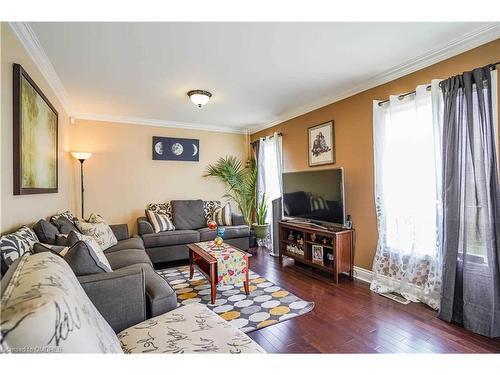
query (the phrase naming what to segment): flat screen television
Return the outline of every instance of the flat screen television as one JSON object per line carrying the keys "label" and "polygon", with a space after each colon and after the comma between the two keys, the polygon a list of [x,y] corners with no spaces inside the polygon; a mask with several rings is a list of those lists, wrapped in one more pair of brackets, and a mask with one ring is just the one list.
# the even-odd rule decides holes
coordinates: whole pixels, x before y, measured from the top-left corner
{"label": "flat screen television", "polygon": [[345,221],[344,192],[344,177],[342,168],[311,171],[283,173],[282,177],[283,187],[283,199],[282,203],[283,211],[283,217],[286,219],[295,219],[301,221],[308,221],[320,224],[324,223],[331,224],[344,225]]}

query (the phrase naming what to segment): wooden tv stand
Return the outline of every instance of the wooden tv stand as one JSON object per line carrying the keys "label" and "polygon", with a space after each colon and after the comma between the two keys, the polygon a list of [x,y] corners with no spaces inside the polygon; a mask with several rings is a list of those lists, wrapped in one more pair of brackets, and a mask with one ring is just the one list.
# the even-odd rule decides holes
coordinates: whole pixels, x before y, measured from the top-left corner
{"label": "wooden tv stand", "polygon": [[[298,262],[330,274],[333,278],[333,281],[338,285],[339,274],[343,273],[348,275],[352,280],[353,274],[353,238],[354,230],[337,227],[326,229],[321,228],[316,225],[302,222],[299,223],[291,221],[279,221],[279,260],[281,265],[283,262],[283,256],[289,257]],[[312,249],[313,245],[319,245],[323,247],[323,263],[313,262]],[[327,259],[327,252],[333,255],[332,260]],[[294,239],[289,239],[290,232],[295,234]],[[297,237],[301,237],[303,241],[297,241]],[[290,250],[299,250],[297,253]],[[303,255],[299,252],[303,249]]]}

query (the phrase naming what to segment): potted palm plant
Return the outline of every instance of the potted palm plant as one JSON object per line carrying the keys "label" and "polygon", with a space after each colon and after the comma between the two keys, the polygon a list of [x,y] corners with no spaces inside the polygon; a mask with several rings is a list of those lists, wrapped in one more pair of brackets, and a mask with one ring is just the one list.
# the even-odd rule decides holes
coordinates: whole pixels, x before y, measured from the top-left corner
{"label": "potted palm plant", "polygon": [[224,158],[219,158],[216,163],[208,166],[205,177],[215,177],[225,184],[228,190],[224,197],[233,200],[237,205],[247,225],[251,226],[255,212],[256,183],[257,179],[257,169],[254,160],[249,161],[245,164],[241,162],[238,158],[231,156],[227,156]]}
{"label": "potted palm plant", "polygon": [[270,223],[266,223],[267,211],[268,211],[266,194],[264,193],[262,196],[260,201],[257,206],[256,213],[256,222],[252,226],[255,232],[256,239],[263,239],[267,238],[270,227]]}

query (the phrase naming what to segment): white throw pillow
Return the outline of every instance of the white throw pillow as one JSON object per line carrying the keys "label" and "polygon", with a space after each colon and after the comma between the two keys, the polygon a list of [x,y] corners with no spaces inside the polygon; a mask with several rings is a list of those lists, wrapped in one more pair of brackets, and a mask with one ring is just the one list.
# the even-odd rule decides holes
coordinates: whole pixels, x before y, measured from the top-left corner
{"label": "white throw pillow", "polygon": [[82,234],[93,237],[97,242],[102,250],[106,250],[108,248],[117,244],[117,239],[109,225],[108,225],[100,215],[92,214],[87,221],[79,219],[75,221],[75,224]]}
{"label": "white throw pillow", "polygon": [[123,353],[120,344],[113,330],[90,300],[68,264],[59,256],[49,251],[29,256],[23,256],[9,277],[8,273],[1,282],[6,284],[1,300],[2,331],[0,335],[0,352],[29,353]]}

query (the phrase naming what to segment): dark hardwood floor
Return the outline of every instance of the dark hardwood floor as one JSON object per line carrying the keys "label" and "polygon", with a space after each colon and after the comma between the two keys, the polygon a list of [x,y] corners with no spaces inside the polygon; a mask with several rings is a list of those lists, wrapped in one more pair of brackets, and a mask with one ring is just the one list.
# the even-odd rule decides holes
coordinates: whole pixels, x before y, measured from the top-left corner
{"label": "dark hardwood floor", "polygon": [[312,312],[284,322],[249,333],[251,337],[270,353],[500,353],[500,339],[491,339],[471,333],[456,325],[444,322],[437,318],[435,311],[422,304],[414,303],[403,305],[371,292],[367,283],[342,278],[338,286],[325,280],[314,278],[290,266],[294,261],[289,259],[281,267],[277,258],[272,258],[263,248],[254,248],[248,251],[254,255],[250,260],[252,270],[274,282],[305,300],[314,301],[315,307]]}

